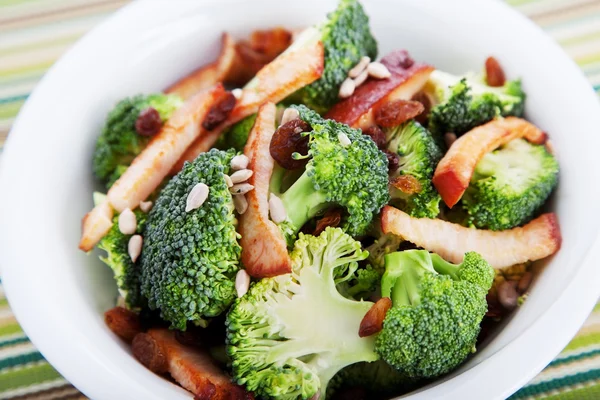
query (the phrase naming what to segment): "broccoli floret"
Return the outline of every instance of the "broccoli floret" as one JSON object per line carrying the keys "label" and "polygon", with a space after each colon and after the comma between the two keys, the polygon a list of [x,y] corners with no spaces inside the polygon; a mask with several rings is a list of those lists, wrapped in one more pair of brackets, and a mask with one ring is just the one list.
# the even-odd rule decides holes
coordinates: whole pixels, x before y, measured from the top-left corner
{"label": "broccoli floret", "polygon": [[364,397],[369,399],[378,398],[387,398],[404,393],[410,390],[415,383],[413,379],[408,378],[406,375],[392,367],[382,360],[371,362],[363,362],[350,365],[339,372],[333,379],[328,387],[327,396],[328,399],[340,390],[347,389],[356,389],[361,388],[367,391],[368,396]]}
{"label": "broccoli floret", "polygon": [[127,168],[133,160],[147,145],[151,138],[137,134],[135,127],[136,120],[141,112],[151,107],[157,110],[163,122],[167,120],[173,112],[183,104],[183,100],[176,95],[153,94],[149,95],[141,95],[121,100],[109,113],[101,133],[97,140],[93,158],[93,171],[96,177],[109,188]]}
{"label": "broccoli floret", "polygon": [[243,151],[251,130],[256,119],[257,114],[252,114],[233,125],[223,132],[216,143],[214,147],[222,150],[226,150],[232,148],[238,151]]}
{"label": "broccoli floret", "polygon": [[432,92],[436,105],[431,109],[428,128],[438,138],[449,132],[455,133],[458,137],[468,131],[491,120],[497,116],[522,116],[524,111],[525,95],[521,88],[521,84],[519,80],[508,81],[503,87],[489,87],[483,80],[476,77],[460,77],[436,70],[431,75],[425,91]]}
{"label": "broccoli floret", "polygon": [[387,146],[390,151],[395,152],[399,155],[399,168],[391,173],[391,181],[402,176],[415,178],[417,185],[417,193],[405,193],[394,186],[390,186],[392,204],[414,217],[423,218],[435,218],[440,212],[439,206],[441,198],[431,181],[436,167],[443,155],[440,148],[429,131],[415,121],[409,121],[399,126],[385,129],[387,140]]}
{"label": "broccoli floret", "polygon": [[[309,151],[307,155],[310,159],[303,174],[280,196],[295,234],[310,219],[327,208],[335,204],[343,206],[348,214],[342,225],[343,229],[352,235],[360,235],[365,232],[373,218],[389,200],[387,158],[377,147],[373,141],[358,130],[337,122],[323,119],[315,112],[302,105],[293,107],[299,111],[300,118],[309,124],[313,130],[309,134]],[[346,145],[340,141],[339,135],[344,135],[351,143]]]}
{"label": "broccoli floret", "polygon": [[[339,88],[347,76],[349,70],[356,65],[363,56],[368,56],[372,59],[377,58],[377,43],[370,30],[368,17],[358,0],[341,0],[336,10],[329,14],[325,22],[311,29],[306,35],[319,40],[323,43],[325,57],[323,74],[318,80],[302,89],[292,96],[296,101],[305,104],[321,113],[325,111],[339,100],[338,96]],[[305,45],[314,45],[313,40],[307,40]]]}
{"label": "broccoli floret", "polygon": [[[214,149],[197,157],[193,162],[185,164],[181,172],[172,178],[160,194],[148,217],[141,259],[142,275],[142,294],[147,297],[150,308],[160,309],[162,318],[170,322],[174,328],[185,330],[187,322],[202,324],[206,318],[214,317],[226,310],[235,298],[235,276],[240,268],[239,263],[241,248],[238,243],[239,236],[236,232],[236,221],[232,199],[223,174],[230,174],[230,160],[236,153],[232,150],[225,152]],[[185,212],[187,197],[193,187],[202,182],[209,187],[208,197],[200,207],[189,212]]]}
{"label": "broccoli floret", "polygon": [[[118,221],[118,215],[113,220],[113,225],[109,232],[98,244],[98,249],[106,251],[106,255],[99,258],[112,269],[114,276],[120,295],[125,299],[125,303],[129,308],[134,309],[142,307],[146,302],[140,292],[140,277],[141,273],[139,259],[134,263],[131,259],[128,252],[128,244],[132,235],[125,235],[119,230]],[[146,214],[139,210],[134,210],[137,222],[136,234],[142,235],[146,224]]]}
{"label": "broccoli floret", "polygon": [[343,279],[336,280],[336,286],[341,294],[348,298],[360,300],[361,299],[365,299],[379,291],[380,284],[382,273],[378,270],[369,265],[365,267],[356,269],[356,271],[349,271]]}
{"label": "broccoli floret", "polygon": [[534,214],[545,202],[556,185],[558,180],[559,165],[556,159],[546,150],[545,146],[532,144],[523,139],[518,139],[510,142],[496,151],[486,154],[477,165],[469,186],[462,199],[463,207],[469,215],[468,221],[476,227],[497,230],[509,229],[527,222],[532,218]]}
{"label": "broccoli floret", "polygon": [[356,268],[357,262],[365,259],[367,255],[358,242],[338,228],[328,227],[319,237],[300,234],[292,254],[292,273],[264,279],[253,285],[247,294],[235,302],[227,316],[227,349],[232,361],[233,380],[262,398],[279,399],[283,400],[308,399],[319,392],[324,395],[330,380],[341,369],[356,362],[377,360],[373,337],[359,338],[358,331],[361,320],[374,303],[354,300],[343,297],[336,288],[336,280],[342,279]]}
{"label": "broccoli floret", "polygon": [[391,297],[393,306],[386,315],[383,329],[376,340],[376,350],[385,361],[411,378],[432,378],[449,372],[462,363],[469,354],[475,351],[475,345],[480,328],[480,324],[487,310],[486,295],[492,284],[494,277],[494,270],[479,254],[471,252],[465,254],[464,261],[459,265],[448,263],[435,254],[431,254],[425,250],[411,250],[387,254],[386,259],[386,271],[382,279],[382,296]]}

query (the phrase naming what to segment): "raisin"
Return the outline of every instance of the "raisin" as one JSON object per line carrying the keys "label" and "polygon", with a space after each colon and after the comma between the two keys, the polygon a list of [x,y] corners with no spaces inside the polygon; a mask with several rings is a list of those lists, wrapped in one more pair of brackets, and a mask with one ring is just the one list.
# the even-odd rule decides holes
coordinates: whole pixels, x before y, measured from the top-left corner
{"label": "raisin", "polygon": [[416,178],[411,175],[400,175],[390,180],[390,184],[394,187],[406,194],[412,194],[419,193],[422,189],[420,182]]}
{"label": "raisin", "polygon": [[315,231],[314,229],[313,236],[317,236],[321,234],[327,227],[337,227],[341,221],[341,210],[337,209],[331,209],[326,212],[322,218],[317,221]]}
{"label": "raisin", "polygon": [[485,62],[486,78],[488,85],[494,87],[500,87],[504,85],[506,80],[504,72],[498,61],[493,57],[488,57]]}
{"label": "raisin", "polygon": [[359,327],[359,337],[368,337],[381,331],[383,327],[383,322],[387,312],[392,306],[391,298],[383,297],[374,304],[365,315],[362,320]]}
{"label": "raisin", "polygon": [[215,104],[211,107],[202,123],[202,127],[209,131],[214,129],[226,119],[234,108],[236,103],[236,99],[234,95],[230,92],[226,92],[224,96]]}
{"label": "raisin", "polygon": [[385,153],[388,160],[388,170],[391,172],[395,171],[399,166],[399,156],[395,153],[391,152],[387,150],[384,150],[384,154]]}
{"label": "raisin", "polygon": [[270,153],[274,160],[282,167],[289,170],[299,169],[305,166],[308,161],[307,159],[294,159],[292,154],[297,153],[303,155],[308,154],[308,143],[309,137],[301,133],[311,131],[310,125],[299,119],[294,119],[280,126],[274,133],[270,143]]}
{"label": "raisin", "polygon": [[424,111],[424,107],[419,101],[405,100],[397,100],[385,104],[375,111],[375,122],[382,127],[393,127],[401,124],[420,115]]}
{"label": "raisin", "polygon": [[363,134],[368,136],[374,141],[378,148],[382,150],[385,149],[386,145],[386,136],[382,129],[377,126],[373,126],[363,131]]}
{"label": "raisin", "polygon": [[430,96],[423,92],[419,92],[413,96],[412,100],[421,103],[423,106],[423,111],[418,115],[414,119],[422,125],[426,125],[427,123],[428,117],[432,107],[432,102]]}
{"label": "raisin", "polygon": [[400,58],[398,65],[403,68],[406,69],[407,69],[413,66],[414,64],[414,59],[412,59],[408,53],[404,53],[402,58]]}
{"label": "raisin", "polygon": [[152,107],[148,107],[140,112],[137,119],[135,123],[135,127],[136,131],[139,135],[146,136],[152,136],[158,133],[162,127],[162,121],[160,115],[156,109]]}

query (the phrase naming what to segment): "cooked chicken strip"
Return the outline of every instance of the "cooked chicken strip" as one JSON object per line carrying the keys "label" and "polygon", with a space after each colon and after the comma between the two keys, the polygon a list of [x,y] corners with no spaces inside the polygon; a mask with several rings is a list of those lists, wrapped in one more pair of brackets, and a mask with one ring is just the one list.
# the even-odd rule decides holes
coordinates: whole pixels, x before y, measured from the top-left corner
{"label": "cooked chicken strip", "polygon": [[471,251],[479,253],[495,268],[500,269],[524,262],[538,260],[549,256],[557,252],[560,248],[562,239],[557,217],[554,213],[544,214],[524,226],[502,231],[490,231],[464,227],[460,225],[437,219],[415,218],[393,207],[385,206],[382,212],[381,225],[384,233],[392,233],[427,250],[438,254],[449,262],[458,263],[462,262],[465,253]]}
{"label": "cooked chicken strip", "polygon": [[461,198],[468,186],[477,164],[485,154],[517,138],[523,138],[535,144],[543,144],[547,138],[546,134],[528,121],[514,117],[508,117],[494,120],[471,130],[456,140],[439,163],[433,177],[433,183],[444,201],[449,207],[453,207]]}
{"label": "cooked chicken strip", "polygon": [[216,365],[207,353],[197,348],[183,345],[175,337],[175,333],[167,329],[152,329],[145,333],[140,333],[133,340],[132,348],[134,356],[143,364],[154,372],[160,374],[168,372],[177,383],[194,394],[198,400],[250,400],[254,397],[241,387],[233,383],[230,378]]}
{"label": "cooked chicken strip", "polygon": [[241,235],[240,244],[242,248],[242,262],[250,276],[259,278],[273,276],[291,272],[291,263],[283,234],[277,225],[269,219],[269,185],[274,165],[274,161],[269,150],[271,139],[275,131],[275,120],[276,108],[274,103],[267,103],[260,108],[256,121],[244,150],[244,154],[250,159],[248,168],[254,172],[248,181],[255,189],[245,194],[248,205],[246,212],[240,216],[239,231]]}

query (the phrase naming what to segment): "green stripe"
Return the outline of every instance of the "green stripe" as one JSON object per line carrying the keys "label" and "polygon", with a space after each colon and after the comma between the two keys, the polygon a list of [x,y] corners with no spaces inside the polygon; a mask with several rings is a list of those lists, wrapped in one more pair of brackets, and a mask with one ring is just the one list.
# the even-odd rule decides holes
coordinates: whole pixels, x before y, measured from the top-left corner
{"label": "green stripe", "polygon": [[20,327],[18,323],[14,322],[3,326],[0,326],[0,336],[4,336],[23,332],[21,327]]}
{"label": "green stripe", "polygon": [[43,356],[38,351],[34,351],[30,353],[17,355],[17,356],[0,359],[0,371],[10,368],[13,368],[18,366],[40,361],[44,360]]}
{"label": "green stripe", "polygon": [[600,354],[600,349],[595,349],[587,352],[583,352],[578,354],[556,359],[549,364],[547,368],[569,363],[592,357]]}
{"label": "green stripe", "polygon": [[10,6],[13,5],[17,4],[22,5],[20,4],[31,2],[37,0],[0,0],[0,7]]}
{"label": "green stripe", "polygon": [[41,363],[35,365],[29,366],[12,371],[0,372],[0,393],[4,391],[12,390],[17,388],[29,386],[33,384],[38,384],[44,382],[61,378],[57,371],[47,363]]}
{"label": "green stripe", "polygon": [[7,119],[15,117],[20,109],[24,103],[24,99],[19,101],[11,102],[10,103],[2,104],[0,102],[0,119]]}
{"label": "green stripe", "polygon": [[600,399],[600,382],[596,382],[592,385],[581,388],[570,390],[556,394],[545,397],[544,396],[544,400],[579,400],[586,399],[590,400],[595,399]]}
{"label": "green stripe", "polygon": [[28,337],[24,336],[15,338],[11,339],[5,340],[0,340],[0,349],[4,347],[7,347],[16,345],[29,342],[29,341]]}
{"label": "green stripe", "polygon": [[0,298],[0,307],[8,306],[8,300],[5,298]]}
{"label": "green stripe", "polygon": [[581,336],[576,337],[567,345],[563,351],[574,350],[583,347],[589,346],[600,342],[600,332],[594,332]]}
{"label": "green stripe", "polygon": [[600,31],[595,31],[597,32],[592,32],[581,36],[577,36],[570,38],[564,39],[559,41],[560,44],[565,46],[572,45],[580,44],[582,42],[594,40],[600,38]]}
{"label": "green stripe", "polygon": [[19,46],[9,47],[0,51],[0,56],[4,56],[12,54],[21,53],[28,51],[37,50],[41,48],[47,48],[53,46],[66,45],[70,45],[83,35],[83,33],[80,33],[62,37],[58,39],[54,39],[45,41],[38,41]]}
{"label": "green stripe", "polygon": [[23,94],[25,95],[20,95],[3,98],[0,98],[0,105],[15,102],[22,101],[26,100],[29,95],[30,94]]}
{"label": "green stripe", "polygon": [[29,74],[33,72],[44,72],[48,69],[54,64],[55,60],[49,60],[32,65],[18,67],[5,70],[0,70],[0,77],[4,78],[8,77],[12,77],[12,78],[20,76],[20,75]]}
{"label": "green stripe", "polygon": [[554,379],[550,381],[530,385],[525,387],[508,399],[513,400],[531,396],[539,396],[542,394],[554,391],[569,386],[580,385],[590,381],[596,380],[600,378],[600,368],[588,371],[569,376]]}

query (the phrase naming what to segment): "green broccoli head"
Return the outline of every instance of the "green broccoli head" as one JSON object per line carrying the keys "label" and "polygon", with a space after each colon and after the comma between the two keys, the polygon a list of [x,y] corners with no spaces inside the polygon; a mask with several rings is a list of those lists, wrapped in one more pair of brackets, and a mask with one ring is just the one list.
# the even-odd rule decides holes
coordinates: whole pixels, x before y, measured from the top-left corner
{"label": "green broccoli head", "polygon": [[475,253],[466,253],[464,262],[459,265],[450,264],[424,250],[410,250],[386,255],[386,271],[382,279],[382,296],[391,297],[393,306],[386,315],[383,329],[376,340],[376,350],[387,363],[414,379],[431,378],[450,372],[464,361],[469,354],[475,351],[475,346],[481,322],[487,310],[486,296],[494,278],[494,270],[485,260]]}
{"label": "green broccoli head", "polygon": [[293,96],[296,100],[320,112],[324,112],[339,100],[338,96],[339,88],[349,72],[359,61],[364,56],[368,56],[372,59],[377,58],[377,43],[370,30],[368,17],[358,0],[341,0],[336,10],[329,14],[326,21],[316,28],[315,35],[317,35],[323,44],[325,58],[323,74],[318,80],[302,89]]}
{"label": "green broccoli head", "polygon": [[379,359],[374,350],[374,337],[360,338],[358,332],[361,320],[374,303],[352,300],[341,296],[336,287],[336,280],[341,279],[357,267],[357,262],[365,259],[367,255],[358,242],[338,228],[328,227],[319,237],[300,234],[291,255],[292,263],[292,273],[264,279],[253,285],[247,294],[235,302],[227,316],[227,348],[231,361],[234,380],[262,398],[287,400],[308,399],[319,392],[325,394],[330,379],[340,370],[353,363]]}
{"label": "green broccoli head", "polygon": [[256,119],[257,114],[253,114],[241,120],[224,131],[219,138],[214,147],[222,150],[226,150],[232,148],[238,151],[243,151],[248,139],[248,138]]}
{"label": "green broccoli head", "polygon": [[533,217],[535,213],[545,202],[557,184],[558,180],[559,166],[557,160],[546,150],[545,146],[532,144],[523,139],[515,139],[494,152],[486,154],[477,165],[469,186],[462,198],[462,206],[468,214],[468,222],[479,228],[498,230],[509,229],[527,222]]}
{"label": "green broccoli head", "polygon": [[385,129],[388,150],[397,153],[399,157],[399,166],[397,170],[393,171],[390,180],[396,179],[403,176],[409,176],[415,179],[419,187],[417,193],[405,193],[393,186],[390,187],[392,203],[413,217],[424,218],[436,218],[440,211],[439,204],[442,199],[432,183],[432,178],[436,167],[443,155],[442,151],[429,131],[415,121],[409,121],[399,126]]}
{"label": "green broccoli head", "polygon": [[[99,258],[112,269],[114,276],[120,295],[125,299],[125,303],[129,308],[133,309],[141,307],[146,303],[140,291],[140,277],[141,273],[139,259],[134,263],[128,253],[128,244],[132,235],[125,235],[119,230],[118,221],[118,215],[113,220],[113,225],[107,235],[102,238],[98,245],[98,249],[106,251],[106,255]],[[147,215],[139,210],[134,210],[137,222],[136,234],[142,235],[146,224]]]}
{"label": "green broccoli head", "polygon": [[[344,207],[348,214],[343,223],[342,228],[352,235],[363,235],[374,217],[389,200],[387,158],[377,147],[373,141],[358,130],[337,122],[323,119],[315,112],[304,106],[293,106],[300,112],[300,118],[309,124],[313,130],[309,134],[309,161],[303,174],[281,197],[289,219],[296,233],[310,219],[325,209],[336,204]],[[340,134],[351,142],[345,145],[340,139]]]}
{"label": "green broccoli head", "polygon": [[[231,196],[224,175],[230,173],[230,160],[236,153],[232,150],[225,152],[214,149],[197,157],[193,162],[185,164],[181,172],[172,178],[160,194],[148,217],[141,260],[142,274],[142,294],[147,297],[150,308],[160,310],[162,318],[170,322],[173,328],[184,330],[188,321],[197,324],[203,323],[204,319],[217,316],[228,308],[235,298],[235,276],[239,269],[239,260],[241,252],[236,231],[236,220]],[[201,207],[189,212],[185,211],[187,198],[194,185],[203,182],[209,187],[208,197]]]}
{"label": "green broccoli head", "polygon": [[486,85],[484,81],[476,77],[459,77],[437,70],[431,74],[426,90],[432,92],[436,105],[432,108],[429,118],[429,130],[438,138],[449,132],[454,133],[458,136],[499,116],[523,116],[526,95],[521,88],[520,80],[509,81],[502,87],[491,87]]}
{"label": "green broccoli head", "polygon": [[148,144],[150,137],[140,135],[136,132],[135,125],[137,118],[141,112],[151,107],[157,110],[163,122],[167,120],[173,112],[183,104],[183,100],[175,95],[152,94],[148,95],[141,95],[121,100],[109,113],[101,133],[97,140],[93,158],[93,171],[96,177],[105,184],[110,187],[127,168],[133,160]]}
{"label": "green broccoli head", "polygon": [[382,273],[378,270],[369,265],[365,267],[350,271],[342,278],[336,280],[336,286],[341,294],[348,298],[360,300],[361,299],[365,299],[376,293],[380,286]]}

